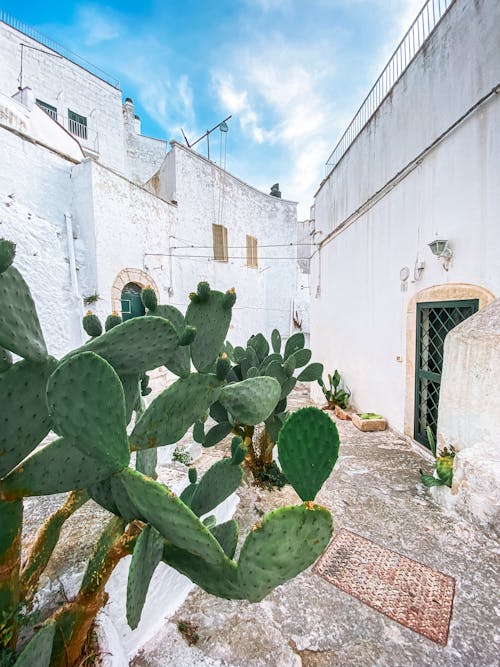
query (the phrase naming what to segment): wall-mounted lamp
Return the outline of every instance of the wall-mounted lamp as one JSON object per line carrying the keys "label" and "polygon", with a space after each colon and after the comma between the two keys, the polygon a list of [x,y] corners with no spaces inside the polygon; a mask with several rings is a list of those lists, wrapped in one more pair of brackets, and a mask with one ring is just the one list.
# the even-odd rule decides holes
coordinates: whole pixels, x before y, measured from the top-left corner
{"label": "wall-mounted lamp", "polygon": [[448,240],[444,239],[437,239],[432,242],[428,244],[434,256],[442,260],[442,264],[444,269],[448,271],[451,260],[453,256],[453,252],[449,244]]}

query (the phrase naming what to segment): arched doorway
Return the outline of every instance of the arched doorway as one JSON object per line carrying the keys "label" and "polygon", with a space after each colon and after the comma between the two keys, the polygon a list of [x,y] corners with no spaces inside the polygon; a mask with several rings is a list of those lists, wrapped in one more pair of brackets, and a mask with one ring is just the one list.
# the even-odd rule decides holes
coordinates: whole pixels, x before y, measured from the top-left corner
{"label": "arched doorway", "polygon": [[128,282],[123,288],[121,294],[121,313],[123,321],[126,321],[132,318],[145,315],[145,309],[141,297],[142,287],[134,282]]}
{"label": "arched doorway", "polygon": [[[130,290],[135,290],[139,289],[139,291],[147,285],[150,285],[155,292],[159,302],[160,296],[158,288],[153,278],[143,270],[131,268],[126,268],[119,272],[114,281],[111,290],[111,294],[112,310],[123,314],[122,301],[123,291],[130,285],[136,285]],[[133,291],[129,294],[133,297]],[[126,300],[131,296],[125,296]],[[124,319],[131,319],[129,317]]]}
{"label": "arched doorway", "polygon": [[421,290],[409,301],[407,313],[405,434],[428,447],[425,430],[428,425],[434,433],[438,417],[439,389],[443,357],[444,340],[448,332],[461,321],[494,300],[494,295],[487,289],[477,285],[460,283],[440,284]]}

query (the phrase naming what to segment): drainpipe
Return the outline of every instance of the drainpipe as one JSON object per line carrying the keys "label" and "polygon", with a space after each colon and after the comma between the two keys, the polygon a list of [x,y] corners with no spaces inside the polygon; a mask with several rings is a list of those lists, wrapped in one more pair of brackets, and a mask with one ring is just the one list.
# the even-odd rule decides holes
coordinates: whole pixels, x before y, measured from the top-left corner
{"label": "drainpipe", "polygon": [[[72,215],[69,213],[64,213],[65,220],[69,265],[71,289],[71,293],[75,304],[79,319],[81,319],[83,312],[82,298],[78,286],[78,282],[74,244]],[[75,332],[78,338],[80,343],[83,341],[83,335],[80,323],[80,321]]]}

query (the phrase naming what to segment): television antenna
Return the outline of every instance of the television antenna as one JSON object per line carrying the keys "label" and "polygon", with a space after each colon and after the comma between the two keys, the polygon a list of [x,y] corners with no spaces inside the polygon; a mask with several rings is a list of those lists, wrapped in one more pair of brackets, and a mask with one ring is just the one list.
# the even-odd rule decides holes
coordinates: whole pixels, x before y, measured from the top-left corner
{"label": "television antenna", "polygon": [[227,121],[231,119],[232,115],[231,114],[212,128],[201,135],[197,140],[192,143],[190,143],[182,127],[181,131],[185,141],[188,148],[192,148],[202,140],[205,138],[207,139],[207,157],[210,161],[210,134],[216,130],[220,128],[220,131],[225,133],[229,131],[228,130]]}

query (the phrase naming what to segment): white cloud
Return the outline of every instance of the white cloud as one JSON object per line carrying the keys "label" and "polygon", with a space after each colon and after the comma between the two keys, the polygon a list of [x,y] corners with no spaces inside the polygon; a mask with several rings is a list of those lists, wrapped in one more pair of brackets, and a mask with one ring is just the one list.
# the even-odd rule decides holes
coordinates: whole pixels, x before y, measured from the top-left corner
{"label": "white cloud", "polygon": [[88,46],[93,46],[115,39],[120,36],[121,28],[119,21],[116,15],[109,10],[92,6],[91,4],[78,8],[77,19],[84,43]]}

